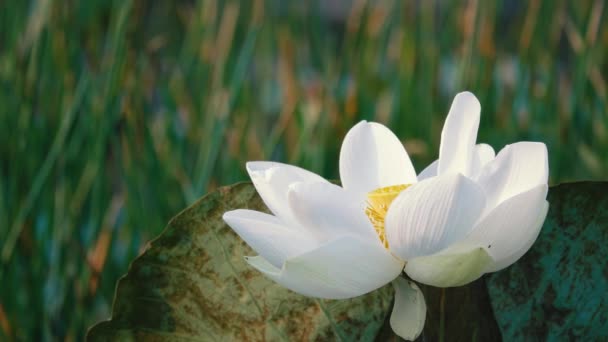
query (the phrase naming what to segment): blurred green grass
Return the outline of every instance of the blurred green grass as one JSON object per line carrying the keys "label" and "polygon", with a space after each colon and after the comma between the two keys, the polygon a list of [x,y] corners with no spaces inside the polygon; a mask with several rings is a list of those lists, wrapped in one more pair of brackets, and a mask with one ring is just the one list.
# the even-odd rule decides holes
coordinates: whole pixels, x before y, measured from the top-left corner
{"label": "blurred green grass", "polygon": [[549,147],[552,183],[578,179],[606,179],[608,164],[607,70],[608,30],[605,1],[426,1],[307,1],[303,2],[210,0],[162,2],[130,1],[0,1],[0,340],[82,340],[89,325],[109,316],[116,279],[127,271],[128,264],[175,214],[214,187],[246,179],[245,160],[272,159],[296,164],[335,179],[341,138],[353,124],[364,118],[388,124],[403,140],[418,170],[437,157],[440,129],[454,94],[464,89],[472,90],[483,104],[479,140],[498,148],[518,140],[543,140]]}

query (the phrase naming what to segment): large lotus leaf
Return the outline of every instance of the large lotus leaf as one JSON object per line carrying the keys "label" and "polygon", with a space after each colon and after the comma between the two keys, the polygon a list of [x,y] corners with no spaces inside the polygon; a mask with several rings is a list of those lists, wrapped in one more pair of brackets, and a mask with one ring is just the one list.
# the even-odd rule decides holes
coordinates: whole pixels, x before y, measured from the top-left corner
{"label": "large lotus leaf", "polygon": [[[251,183],[243,183],[221,189],[208,195],[175,217],[160,237],[151,243],[148,249],[132,263],[127,275],[118,282],[111,321],[101,322],[90,330],[88,340],[200,340],[204,341],[227,340],[273,341],[278,340],[300,341],[305,340],[380,341],[397,339],[390,327],[388,317],[391,311],[393,291],[390,285],[364,296],[349,300],[335,301],[314,300],[289,291],[269,280],[244,262],[243,256],[256,254],[221,220],[223,212],[239,207],[267,211]],[[443,336],[453,341],[492,340],[499,338],[497,325],[494,321],[483,279],[465,287],[444,289],[421,286],[427,302],[427,321],[420,340],[435,340]]]}
{"label": "large lotus leaf", "polygon": [[[164,233],[132,264],[128,274],[119,281],[111,320],[97,325],[89,333],[90,340],[127,339],[166,340],[378,340],[397,340],[388,323],[392,296],[390,286],[361,297],[344,301],[316,301],[288,291],[268,280],[246,264],[241,256],[255,254],[220,219],[224,211],[244,207],[266,211],[265,207],[249,182],[224,188],[207,196],[174,218]],[[560,338],[605,340],[608,335],[607,300],[608,280],[607,261],[608,183],[577,183],[552,188],[549,197],[551,208],[541,235],[531,251],[513,266],[463,287],[444,289],[422,286],[428,309],[425,328],[419,340],[479,341],[498,341],[502,330],[504,340],[555,340]],[[500,329],[495,323],[492,306]]]}
{"label": "large lotus leaf", "polygon": [[487,282],[495,315],[505,341],[608,341],[608,182],[581,182],[552,187],[548,197],[550,204],[549,214],[539,237],[530,251],[520,260],[509,268],[489,276]]}

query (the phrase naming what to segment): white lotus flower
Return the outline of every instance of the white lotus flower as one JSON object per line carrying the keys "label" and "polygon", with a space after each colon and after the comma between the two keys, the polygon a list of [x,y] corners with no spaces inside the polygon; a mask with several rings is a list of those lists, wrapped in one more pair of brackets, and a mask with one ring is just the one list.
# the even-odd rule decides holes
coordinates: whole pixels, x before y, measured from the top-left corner
{"label": "white lotus flower", "polygon": [[258,192],[273,215],[242,209],[224,213],[224,219],[260,256],[246,257],[248,263],[279,284],[303,295],[331,299],[342,299],[363,295],[392,281],[397,295],[390,322],[393,329],[401,337],[413,340],[420,334],[424,324],[426,308],[423,296],[415,283],[398,276],[403,271],[416,282],[441,287],[461,286],[475,280],[485,273],[498,271],[514,263],[529,249],[537,237],[547,213],[548,166],[546,146],[542,143],[520,142],[506,146],[497,155],[489,145],[475,143],[480,116],[480,104],[473,94],[464,91],[455,97],[442,132],[439,158],[417,176],[407,153],[398,138],[386,127],[378,123],[360,122],[349,131],[342,144],[339,163],[342,187],[330,183],[318,175],[294,166],[273,162],[248,162],[247,169]]}

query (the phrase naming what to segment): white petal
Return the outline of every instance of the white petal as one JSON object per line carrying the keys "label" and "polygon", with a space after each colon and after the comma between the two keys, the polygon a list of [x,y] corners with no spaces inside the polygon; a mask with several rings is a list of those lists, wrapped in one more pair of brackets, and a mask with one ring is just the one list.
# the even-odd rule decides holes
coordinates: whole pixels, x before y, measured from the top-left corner
{"label": "white petal", "polygon": [[487,211],[494,208],[497,204],[515,195],[528,190],[541,184],[547,184],[548,178],[548,162],[546,146],[542,143],[532,142],[520,142],[510,145],[508,145],[500,151],[494,160],[486,165],[478,177],[478,182],[485,190],[488,201]]}
{"label": "white petal", "polygon": [[405,268],[405,272],[414,280],[425,284],[437,287],[452,287],[465,285],[477,279],[483,275],[486,268],[494,262],[483,247],[479,247],[458,253],[442,252],[429,256],[420,257],[409,260]]}
{"label": "white petal", "polygon": [[342,185],[345,189],[361,194],[365,194],[378,188],[387,186],[416,183],[416,174],[408,155],[403,145],[395,135],[386,127],[377,123],[362,121],[349,130],[341,146],[339,166]]}
{"label": "white petal", "polygon": [[286,227],[279,219],[271,215],[251,210],[238,209],[233,211],[226,212],[223,216],[225,222],[253,249],[271,263],[277,267],[281,267],[286,259],[296,256],[309,251],[317,247],[319,243],[312,237],[294,229]]}
{"label": "white petal", "polygon": [[368,241],[375,242],[382,248],[382,244],[364,211],[366,205],[364,201],[350,192],[336,185],[329,183],[308,183],[300,182],[291,185],[288,195],[288,201],[292,212],[302,225],[306,227],[318,237],[322,239],[332,239],[345,234],[354,234]]}
{"label": "white petal", "polygon": [[[475,146],[472,159],[471,175],[477,175],[485,165],[494,159],[495,155],[494,149],[490,145],[481,143]],[[421,172],[418,176],[418,181],[421,181],[436,176],[438,168],[439,160],[435,160]]]}
{"label": "white petal", "polygon": [[460,92],[454,99],[443,128],[441,138],[439,157],[438,174],[453,173],[458,172],[468,176],[471,170],[474,150],[480,118],[481,105],[475,96],[469,92]]}
{"label": "white petal", "polygon": [[420,181],[437,176],[438,160],[436,160],[433,162],[424,169],[417,177],[418,181]]}
{"label": "white petal", "polygon": [[293,217],[287,203],[287,194],[289,185],[296,182],[328,182],[324,178],[311,172],[295,166],[274,162],[247,162],[247,170],[257,191],[265,203],[272,213],[286,221],[293,221]]}
{"label": "white petal", "polygon": [[392,283],[395,290],[395,297],[394,304],[390,319],[390,323],[391,327],[396,334],[405,340],[414,341],[421,333],[425,325],[426,313],[426,305],[423,293],[414,282],[406,280],[402,277],[398,277]]}
{"label": "white petal", "polygon": [[354,297],[370,292],[386,284],[399,275],[403,268],[403,263],[392,256],[384,249],[380,249],[371,244],[354,237],[348,236],[332,241],[314,250],[286,261],[281,269],[276,268],[262,258],[256,257],[246,259],[250,264],[281,285],[291,290],[306,296],[330,299],[342,299]]}
{"label": "white petal", "polygon": [[471,231],[485,205],[483,190],[472,181],[459,174],[447,174],[428,179],[412,186],[401,193],[393,202],[390,207],[385,220],[386,233],[390,249],[394,254],[405,260],[420,256],[431,255],[445,248],[454,242],[461,239]]}
{"label": "white petal", "polygon": [[546,201],[547,185],[543,184],[525,192],[514,196],[500,204],[479,222],[471,233],[465,240],[469,243],[485,247],[496,263],[488,269],[492,271],[506,267],[523,255],[532,244],[538,235],[546,214],[547,206]]}
{"label": "white petal", "polygon": [[526,241],[522,243],[520,248],[513,251],[501,259],[496,261],[488,267],[485,271],[485,273],[494,272],[498,271],[511,265],[520,259],[532,246],[538,237],[543,226],[549,208],[549,204],[546,200],[543,207],[539,214],[536,222],[531,228]]}
{"label": "white petal", "polygon": [[490,145],[486,144],[477,144],[474,149],[473,159],[472,164],[472,175],[478,174],[481,170],[481,169],[495,158],[495,151]]}

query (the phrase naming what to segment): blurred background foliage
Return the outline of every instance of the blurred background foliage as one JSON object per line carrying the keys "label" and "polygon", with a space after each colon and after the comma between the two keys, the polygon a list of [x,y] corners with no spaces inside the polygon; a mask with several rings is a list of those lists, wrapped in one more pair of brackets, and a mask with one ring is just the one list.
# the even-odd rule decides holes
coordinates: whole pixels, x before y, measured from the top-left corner
{"label": "blurred background foliage", "polygon": [[607,61],[608,27],[604,0],[576,1],[364,1],[196,0],[182,1],[105,0],[73,1],[0,1],[0,340],[82,340],[88,326],[109,316],[115,284],[131,261],[174,215],[213,188],[247,179],[243,164],[248,160],[269,159],[297,164],[331,178],[338,178],[337,160],[342,137],[351,126],[362,119],[386,123],[403,141],[418,171],[437,157],[441,126],[455,93],[467,89],[475,92],[483,106],[479,140],[497,148],[518,140],[545,141],[550,153],[551,183],[583,179],[606,179],[608,167]]}

